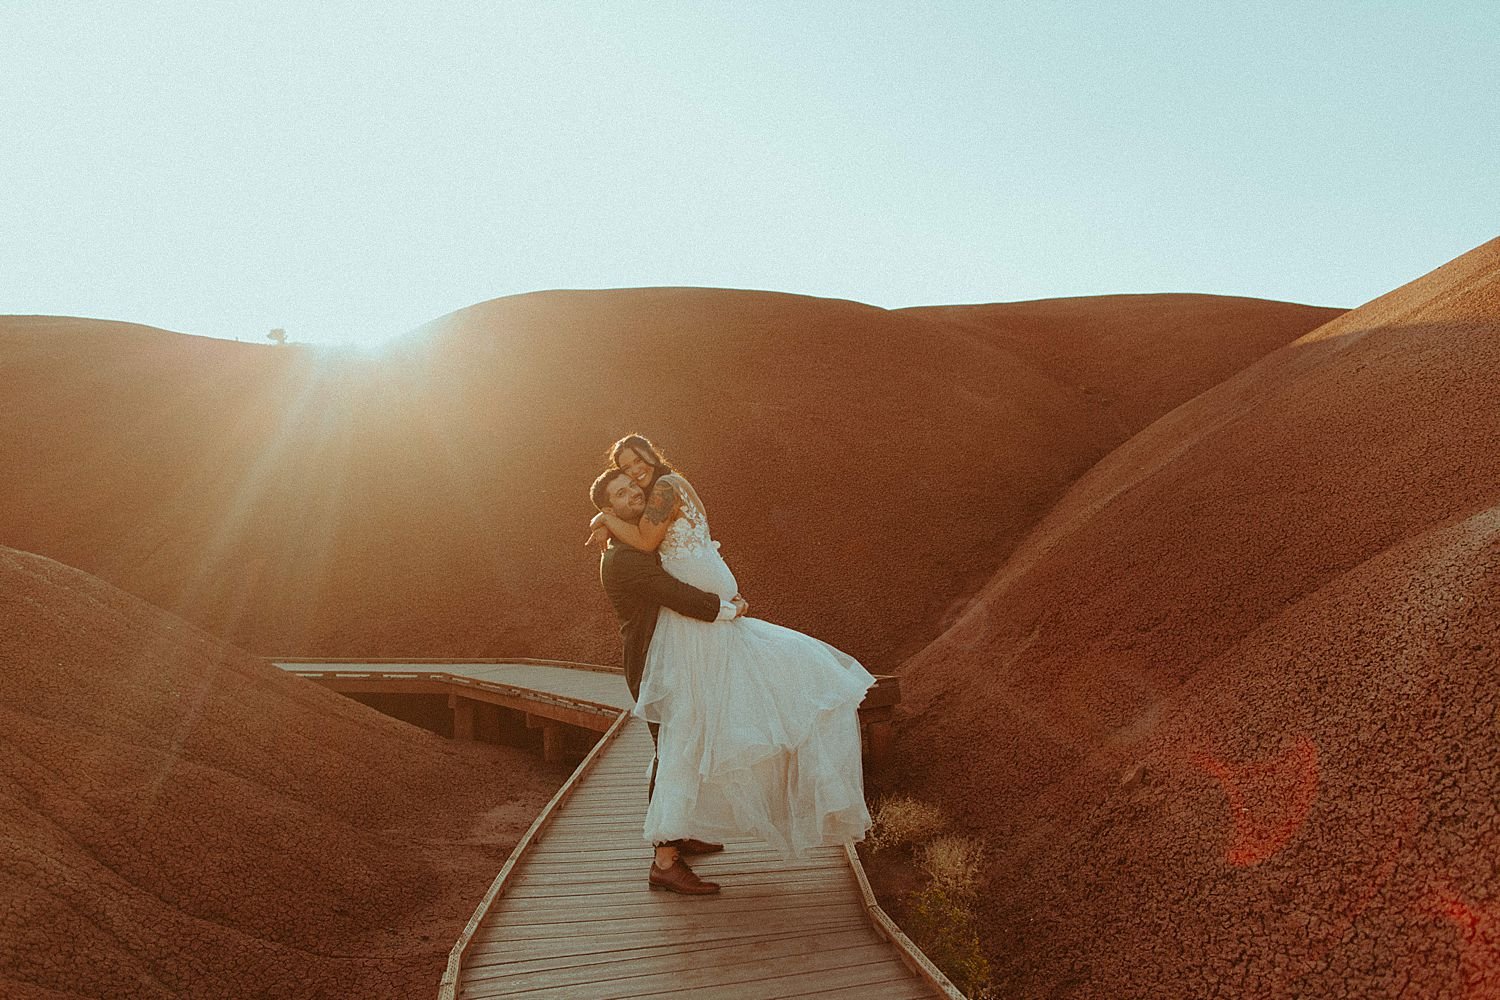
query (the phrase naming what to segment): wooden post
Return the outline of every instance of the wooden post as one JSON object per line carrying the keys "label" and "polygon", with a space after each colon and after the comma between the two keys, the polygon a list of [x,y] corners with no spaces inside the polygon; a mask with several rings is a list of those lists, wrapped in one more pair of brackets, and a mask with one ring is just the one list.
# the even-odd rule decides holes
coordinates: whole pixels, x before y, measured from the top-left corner
{"label": "wooden post", "polygon": [[568,725],[545,716],[526,713],[526,726],[530,729],[540,729],[542,737],[542,752],[543,760],[550,763],[564,761],[567,751],[567,737]]}
{"label": "wooden post", "polygon": [[455,694],[449,694],[449,705],[453,712],[453,739],[458,740],[471,741],[475,739],[475,716],[476,702],[470,699],[459,696]]}
{"label": "wooden post", "polygon": [[892,722],[884,720],[867,723],[867,752],[871,765],[878,766],[884,763],[889,752],[892,740]]}
{"label": "wooden post", "polygon": [[499,706],[476,701],[475,739],[484,742],[494,744],[500,742],[501,714],[503,710]]}
{"label": "wooden post", "polygon": [[543,739],[543,761],[550,763],[562,761],[565,751],[566,737],[565,728],[561,724],[549,723],[544,725],[542,729]]}
{"label": "wooden post", "polygon": [[526,713],[514,708],[503,707],[499,709],[499,741],[504,744],[516,747],[523,747],[527,745],[527,731],[525,723]]}

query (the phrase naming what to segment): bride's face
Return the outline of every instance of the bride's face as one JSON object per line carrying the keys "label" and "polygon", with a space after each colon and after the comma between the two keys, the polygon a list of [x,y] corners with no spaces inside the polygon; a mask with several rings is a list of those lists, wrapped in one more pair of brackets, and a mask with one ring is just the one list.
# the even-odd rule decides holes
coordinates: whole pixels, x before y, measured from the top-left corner
{"label": "bride's face", "polygon": [[655,471],[654,467],[632,448],[625,448],[620,451],[617,460],[618,467],[639,486],[644,490],[649,486]]}

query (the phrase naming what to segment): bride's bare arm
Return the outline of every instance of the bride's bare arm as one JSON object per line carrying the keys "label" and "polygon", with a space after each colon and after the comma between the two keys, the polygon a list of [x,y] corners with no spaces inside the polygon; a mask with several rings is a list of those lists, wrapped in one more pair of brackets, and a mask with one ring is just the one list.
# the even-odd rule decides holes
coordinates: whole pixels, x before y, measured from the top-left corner
{"label": "bride's bare arm", "polygon": [[602,524],[620,541],[642,551],[654,552],[664,539],[667,528],[680,511],[680,500],[677,492],[671,483],[658,480],[646,502],[644,513],[637,524],[632,524],[609,512],[601,512]]}

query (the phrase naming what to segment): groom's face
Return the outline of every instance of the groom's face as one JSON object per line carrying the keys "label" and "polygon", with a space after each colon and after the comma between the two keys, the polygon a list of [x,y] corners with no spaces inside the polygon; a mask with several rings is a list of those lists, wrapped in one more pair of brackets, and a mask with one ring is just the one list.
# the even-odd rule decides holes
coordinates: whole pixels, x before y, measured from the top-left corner
{"label": "groom's face", "polygon": [[632,523],[638,522],[643,513],[645,505],[645,493],[628,475],[621,473],[609,482],[606,492],[612,512],[623,520]]}

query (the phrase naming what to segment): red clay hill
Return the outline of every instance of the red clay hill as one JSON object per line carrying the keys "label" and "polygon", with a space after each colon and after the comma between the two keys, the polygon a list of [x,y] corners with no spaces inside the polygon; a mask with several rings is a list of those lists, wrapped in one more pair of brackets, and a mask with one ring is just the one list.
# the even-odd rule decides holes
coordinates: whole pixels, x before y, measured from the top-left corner
{"label": "red clay hill", "polygon": [[845,301],[702,288],[538,293],[478,304],[427,326],[379,355],[232,343],[101,321],[19,317],[0,320],[0,542],[87,570],[258,654],[330,656],[533,656],[615,662],[619,641],[581,530],[591,512],[585,495],[610,440],[636,429],[652,435],[694,481],[756,613],[814,633],[887,670],[935,636],[1078,475],[1157,416],[1339,313],[1257,300],[1188,295],[1129,296],[893,312]]}
{"label": "red clay hill", "polygon": [[526,751],[443,740],[292,677],[95,578],[38,556],[0,547],[0,913],[0,995],[7,997],[411,997],[433,995],[452,943],[513,845],[565,773],[537,764]]}
{"label": "red clay hill", "polygon": [[1310,333],[1163,416],[1091,469],[1025,538],[959,622],[903,667],[902,785],[944,804],[966,831],[987,836],[995,852],[983,933],[1003,996],[1030,997],[1500,997],[1500,301],[1500,239]]}

